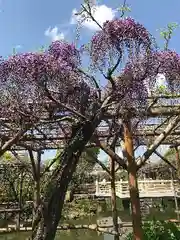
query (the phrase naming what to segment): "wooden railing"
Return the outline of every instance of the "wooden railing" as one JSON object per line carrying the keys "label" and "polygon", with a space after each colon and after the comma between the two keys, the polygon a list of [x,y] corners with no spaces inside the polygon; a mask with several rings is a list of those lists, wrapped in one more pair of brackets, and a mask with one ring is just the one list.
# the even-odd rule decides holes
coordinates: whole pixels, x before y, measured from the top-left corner
{"label": "wooden railing", "polygon": [[[163,180],[139,180],[138,183],[139,193],[140,197],[158,197],[173,196],[176,194],[177,197],[180,197],[180,186],[178,182],[179,181]],[[111,194],[111,184],[112,183],[103,181],[101,182],[96,181],[96,196],[110,196]],[[128,181],[117,181],[115,185],[116,185],[116,195],[121,198],[129,198],[129,188]]]}

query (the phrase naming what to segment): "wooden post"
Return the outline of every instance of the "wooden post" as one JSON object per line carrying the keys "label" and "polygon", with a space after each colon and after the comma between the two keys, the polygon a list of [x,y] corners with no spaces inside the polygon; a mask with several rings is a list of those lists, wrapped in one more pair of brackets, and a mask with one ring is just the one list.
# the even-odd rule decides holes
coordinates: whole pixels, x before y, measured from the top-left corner
{"label": "wooden post", "polygon": [[[20,210],[18,213],[16,225],[16,229],[19,230],[20,230],[21,215],[22,205],[22,195],[23,191],[22,193],[23,189],[23,181],[24,175],[23,177],[23,172],[21,172],[20,177],[19,193],[19,201],[18,205]],[[23,171],[23,169],[20,170]]]}
{"label": "wooden post", "polygon": [[36,175],[35,173],[36,178],[34,179],[35,181],[35,185],[34,189],[35,189],[34,193],[33,206],[33,215],[32,228],[33,230],[35,226],[34,222],[35,218],[35,214],[40,204],[40,182],[41,166],[41,153],[42,155],[41,151],[38,151],[37,154],[36,169],[35,167]]}
{"label": "wooden post", "polygon": [[180,177],[180,155],[178,150],[178,146],[175,146],[176,156],[177,165],[176,163],[178,172],[176,173],[178,173],[178,177]]}
{"label": "wooden post", "polygon": [[175,206],[177,217],[178,222],[180,220],[179,211],[177,198],[176,191],[174,184],[174,179],[172,169],[170,169],[171,177],[171,187],[173,192],[175,205]]}
{"label": "wooden post", "polygon": [[134,240],[143,240],[143,234],[142,223],[140,205],[139,193],[138,189],[137,174],[137,166],[134,158],[133,139],[131,131],[131,126],[130,121],[127,120],[123,122],[124,134],[124,141],[125,145],[124,154],[128,162],[128,179],[129,183],[130,199],[131,203],[132,219],[133,226]]}
{"label": "wooden post", "polygon": [[[110,166],[111,182],[111,203],[112,215],[113,225],[114,231],[119,232],[118,223],[118,216],[116,200],[116,196],[115,179],[115,162],[111,157],[110,160]],[[114,236],[114,240],[119,240],[119,236]],[[116,150],[114,149],[113,149],[114,151]]]}

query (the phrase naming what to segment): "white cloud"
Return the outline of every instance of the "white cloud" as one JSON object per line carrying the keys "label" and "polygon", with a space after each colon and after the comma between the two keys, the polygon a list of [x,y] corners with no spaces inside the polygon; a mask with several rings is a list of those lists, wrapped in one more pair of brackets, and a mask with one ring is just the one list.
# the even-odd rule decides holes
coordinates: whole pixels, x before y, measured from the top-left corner
{"label": "white cloud", "polygon": [[[92,6],[92,12],[93,16],[98,23],[102,26],[104,22],[108,20],[112,20],[115,17],[116,11],[111,8],[110,8],[105,5],[96,5]],[[99,30],[99,29],[98,25],[89,18],[86,18],[85,22],[84,20],[82,24],[82,25],[88,29],[92,31],[94,31]],[[81,15],[76,15],[78,10],[74,9],[72,11],[71,21],[70,19],[70,24],[75,24],[79,21],[83,20],[84,17],[88,17],[87,16],[84,12],[84,14],[80,16]]]}
{"label": "white cloud", "polygon": [[65,36],[64,37],[64,33],[59,32],[58,26],[57,28],[56,26],[53,28],[49,27],[45,32],[45,36],[49,37],[52,41],[61,40],[63,40]]}

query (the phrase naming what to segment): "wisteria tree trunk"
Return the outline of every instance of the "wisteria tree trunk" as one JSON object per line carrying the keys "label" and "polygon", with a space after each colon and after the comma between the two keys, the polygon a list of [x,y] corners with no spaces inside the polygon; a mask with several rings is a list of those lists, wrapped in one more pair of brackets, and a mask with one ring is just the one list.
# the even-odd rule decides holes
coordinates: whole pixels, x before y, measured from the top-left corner
{"label": "wisteria tree trunk", "polygon": [[131,126],[129,121],[125,121],[124,124],[124,133],[125,151],[126,157],[128,161],[128,178],[129,184],[130,198],[131,204],[132,218],[133,228],[134,240],[143,240],[143,233],[141,215],[140,205],[139,192],[137,178],[137,168],[134,157],[133,142],[133,140],[131,130]]}
{"label": "wisteria tree trunk", "polygon": [[65,197],[68,186],[71,180],[80,156],[85,146],[90,139],[94,131],[95,127],[99,124],[98,118],[93,124],[89,122],[86,123],[77,130],[75,136],[71,140],[68,145],[64,150],[61,156],[60,155],[60,160],[61,164],[56,168],[48,182],[46,188],[44,197],[41,200],[40,206],[37,210],[35,219],[34,224],[34,228],[31,239],[36,240],[53,240],[55,237],[58,224],[61,217]]}

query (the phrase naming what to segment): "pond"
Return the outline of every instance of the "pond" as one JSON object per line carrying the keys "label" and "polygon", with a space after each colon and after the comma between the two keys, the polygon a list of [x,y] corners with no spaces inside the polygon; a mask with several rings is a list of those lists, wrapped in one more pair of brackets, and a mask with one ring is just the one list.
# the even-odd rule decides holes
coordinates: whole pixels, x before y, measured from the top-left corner
{"label": "pond", "polygon": [[[97,232],[86,230],[71,230],[67,231],[62,231],[57,232],[56,240],[107,240],[111,240],[114,238],[111,236],[106,235],[95,233]],[[150,212],[146,217],[145,219],[148,220],[152,219],[155,217],[156,219],[163,220],[177,217],[174,211],[175,210],[172,201],[170,202],[172,203],[167,203],[167,205],[165,211],[161,211],[160,209],[156,208],[152,208]],[[96,223],[97,218],[99,218],[106,217],[111,215],[111,212],[106,211],[101,213],[97,216],[92,217],[84,218],[80,220],[74,220],[66,222],[66,223],[79,224],[89,224]],[[18,233],[6,234],[0,235],[0,240],[25,240],[30,236],[30,232],[25,232],[27,233]],[[129,210],[125,211],[126,210],[119,210],[118,213],[119,216],[123,222],[127,222],[131,221],[131,215]]]}
{"label": "pond", "polygon": [[[82,230],[75,230],[71,231],[73,230],[69,231],[62,231],[57,233],[56,240],[91,240],[104,240],[103,234],[98,236],[98,234],[92,231]],[[0,235],[0,240],[24,240],[31,234],[29,233],[14,233],[12,234],[8,234]]]}

